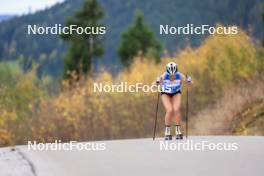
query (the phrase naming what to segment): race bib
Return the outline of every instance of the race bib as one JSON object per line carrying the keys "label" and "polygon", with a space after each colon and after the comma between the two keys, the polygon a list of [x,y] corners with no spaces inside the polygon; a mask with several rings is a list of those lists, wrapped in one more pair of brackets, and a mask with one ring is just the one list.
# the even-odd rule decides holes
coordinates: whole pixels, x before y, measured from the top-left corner
{"label": "race bib", "polygon": [[162,86],[162,92],[169,93],[171,93],[169,94],[175,93],[181,89],[181,87],[180,80],[176,80],[174,81],[165,81]]}

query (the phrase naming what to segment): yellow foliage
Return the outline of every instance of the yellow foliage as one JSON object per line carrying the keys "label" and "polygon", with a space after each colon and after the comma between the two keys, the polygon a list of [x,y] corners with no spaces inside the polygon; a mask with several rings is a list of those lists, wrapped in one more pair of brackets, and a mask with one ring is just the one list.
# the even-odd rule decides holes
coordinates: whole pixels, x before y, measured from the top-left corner
{"label": "yellow foliage", "polygon": [[[234,83],[251,79],[257,71],[256,50],[250,39],[243,31],[239,30],[239,35],[214,35],[210,36],[197,48],[192,48],[188,47],[180,52],[172,58],[162,58],[160,63],[156,64],[151,59],[145,58],[136,58],[131,67],[122,71],[114,78],[109,72],[103,70],[94,78],[81,78],[76,84],[72,84],[66,81],[62,81],[62,91],[56,96],[47,100],[43,99],[43,96],[32,83],[32,79],[25,78],[17,84],[17,90],[26,102],[28,113],[32,120],[29,120],[32,130],[32,138],[41,141],[51,141],[57,139],[65,141],[70,140],[94,140],[118,138],[142,137],[146,137],[152,134],[153,119],[155,115],[156,99],[157,93],[121,93],[93,92],[93,83],[116,84],[126,81],[128,85],[137,83],[150,84],[159,76],[164,73],[166,64],[170,61],[175,61],[178,65],[181,73],[191,75],[194,83],[191,89],[190,96],[190,107],[192,114],[209,104],[217,100],[223,93],[227,89]],[[163,124],[163,107],[159,112],[159,124]],[[34,106],[36,97],[38,97],[38,108]],[[25,92],[33,92],[30,94],[21,95]],[[184,102],[185,94],[184,90],[182,96]],[[161,126],[157,128],[160,133]]]}

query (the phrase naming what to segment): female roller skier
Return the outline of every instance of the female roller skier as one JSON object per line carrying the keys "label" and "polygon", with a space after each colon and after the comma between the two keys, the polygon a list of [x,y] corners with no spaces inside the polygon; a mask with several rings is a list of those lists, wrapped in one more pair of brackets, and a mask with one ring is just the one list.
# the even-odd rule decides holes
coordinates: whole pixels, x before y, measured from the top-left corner
{"label": "female roller skier", "polygon": [[186,86],[189,86],[191,82],[191,78],[190,76],[186,76],[179,72],[177,64],[173,62],[171,62],[166,65],[166,71],[162,76],[158,77],[156,83],[161,85],[161,99],[166,111],[165,118],[165,140],[171,140],[172,138],[170,127],[172,114],[174,123],[176,139],[182,139],[183,137],[182,133],[181,132],[181,124],[180,126],[181,120],[180,108],[181,100],[181,90],[182,82],[186,82]]}

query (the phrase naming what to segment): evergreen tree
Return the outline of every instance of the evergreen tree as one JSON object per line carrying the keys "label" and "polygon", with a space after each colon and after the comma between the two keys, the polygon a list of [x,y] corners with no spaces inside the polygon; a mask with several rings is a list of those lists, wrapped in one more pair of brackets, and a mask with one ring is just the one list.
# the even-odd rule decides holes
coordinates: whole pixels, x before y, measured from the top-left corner
{"label": "evergreen tree", "polygon": [[[72,34],[63,34],[62,39],[66,40],[69,44],[69,48],[64,61],[64,79],[69,77],[68,73],[74,71],[78,74],[85,74],[89,72],[91,68],[92,58],[102,56],[104,51],[102,44],[102,38],[100,35],[90,34],[84,34],[86,33],[80,34],[74,33]],[[103,18],[104,14],[101,7],[96,0],[86,0],[83,6],[80,10],[76,12],[74,16],[69,18],[66,23],[66,26],[75,25],[83,28],[90,27],[99,27],[103,26],[98,22]]]}
{"label": "evergreen tree", "polygon": [[121,38],[121,42],[120,46],[118,50],[118,53],[121,59],[121,63],[125,66],[129,66],[133,61],[134,60],[132,59],[140,53],[144,56],[149,56],[149,58],[152,58],[159,62],[162,47],[160,43],[156,38],[154,34],[151,30],[144,22],[144,18],[143,13],[138,10],[136,12],[134,24],[130,27],[122,34]]}

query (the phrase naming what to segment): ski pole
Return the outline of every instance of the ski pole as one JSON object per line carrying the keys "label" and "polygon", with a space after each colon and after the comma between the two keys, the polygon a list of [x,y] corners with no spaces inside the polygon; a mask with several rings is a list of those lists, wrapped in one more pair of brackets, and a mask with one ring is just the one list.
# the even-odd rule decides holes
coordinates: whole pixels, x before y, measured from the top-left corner
{"label": "ski pole", "polygon": [[155,120],[154,125],[153,136],[153,140],[155,140],[155,136],[157,123],[158,110],[159,104],[160,93],[158,90],[157,100],[156,109]]}
{"label": "ski pole", "polygon": [[189,89],[187,85],[186,94],[186,140],[188,137],[188,113],[189,105],[188,101],[189,97]]}

